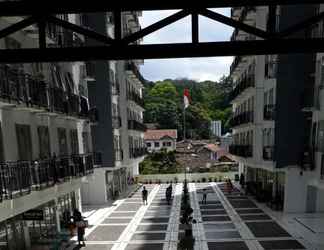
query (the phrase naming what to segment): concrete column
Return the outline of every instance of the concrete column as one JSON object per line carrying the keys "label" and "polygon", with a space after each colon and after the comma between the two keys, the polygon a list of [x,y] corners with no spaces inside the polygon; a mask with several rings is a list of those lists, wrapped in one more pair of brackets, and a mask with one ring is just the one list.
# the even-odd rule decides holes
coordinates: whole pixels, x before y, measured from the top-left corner
{"label": "concrete column", "polygon": [[31,249],[31,242],[30,238],[29,229],[26,222],[24,222],[23,230],[24,234],[25,244],[26,249],[29,250]]}
{"label": "concrete column", "polygon": [[55,207],[54,207],[56,222],[57,230],[60,234],[61,230],[60,219],[59,215],[58,204],[58,200],[56,197],[54,201],[55,203]]}

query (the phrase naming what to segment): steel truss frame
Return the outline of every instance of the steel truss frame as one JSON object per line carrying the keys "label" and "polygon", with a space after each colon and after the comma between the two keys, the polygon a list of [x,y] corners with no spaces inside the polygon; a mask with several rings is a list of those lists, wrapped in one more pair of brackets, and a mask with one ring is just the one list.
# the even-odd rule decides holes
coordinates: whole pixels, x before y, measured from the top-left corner
{"label": "steel truss frame", "polygon": [[[202,3],[197,2],[193,3],[179,1],[167,2],[148,1],[144,0],[135,2],[117,1],[113,3],[106,3],[106,1],[97,1],[93,3],[57,0],[48,2],[42,1],[9,1],[0,3],[0,16],[24,16],[24,19],[0,31],[0,39],[22,30],[31,25],[38,25],[39,48],[5,49],[0,50],[0,63],[18,63],[41,62],[68,61],[111,60],[145,59],[160,58],[198,57],[217,56],[250,55],[268,54],[324,52],[324,38],[309,38],[297,39],[290,36],[315,24],[324,19],[324,12],[319,13],[310,18],[305,19],[280,32],[275,32],[276,18],[276,6],[281,5],[324,4],[324,0],[206,0]],[[199,15],[203,16],[260,38],[260,40],[215,42],[203,43],[199,41]],[[115,24],[115,38],[108,37],[87,28],[73,24],[55,17],[56,14],[77,13],[91,13],[105,11],[114,13]],[[191,16],[191,43],[155,44],[135,44],[138,40],[175,22],[187,16]],[[162,10],[167,9],[181,9],[175,13],[127,36],[122,37],[121,13],[128,11]],[[269,6],[269,24],[267,30],[263,30],[244,23],[242,20],[236,20],[213,11],[208,8],[233,7],[244,7]],[[100,42],[98,46],[92,46],[52,48],[47,47],[46,36],[46,28],[47,24],[53,24]]]}

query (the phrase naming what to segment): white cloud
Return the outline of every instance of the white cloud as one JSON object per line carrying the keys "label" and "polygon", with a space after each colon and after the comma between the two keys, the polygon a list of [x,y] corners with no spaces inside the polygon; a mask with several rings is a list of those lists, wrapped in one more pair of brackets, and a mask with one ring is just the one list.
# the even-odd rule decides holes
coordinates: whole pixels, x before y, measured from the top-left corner
{"label": "white cloud", "polygon": [[[140,68],[145,78],[152,81],[161,80],[168,78],[181,78],[185,77],[201,81],[206,80],[217,80],[222,76],[228,74],[230,65],[232,61],[232,57],[216,57],[212,58],[199,58],[169,59],[145,60],[145,64]],[[191,36],[190,28],[191,29],[190,15],[189,16],[145,37],[143,43],[147,44],[168,43],[177,43],[190,42]],[[199,17],[200,29],[200,42],[225,41],[229,39],[233,29],[204,17]],[[149,25],[177,12],[177,10],[170,11],[145,11],[140,19],[141,24],[143,29]],[[214,9],[212,10],[228,16],[231,13],[229,9]]]}

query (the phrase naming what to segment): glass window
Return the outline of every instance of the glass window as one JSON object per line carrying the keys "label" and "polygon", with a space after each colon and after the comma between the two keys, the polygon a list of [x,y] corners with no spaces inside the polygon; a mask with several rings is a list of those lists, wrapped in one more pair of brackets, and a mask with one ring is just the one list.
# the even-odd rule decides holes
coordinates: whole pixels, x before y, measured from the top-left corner
{"label": "glass window", "polygon": [[172,146],[172,143],[171,142],[167,142],[167,146],[170,147]]}
{"label": "glass window", "polygon": [[20,124],[16,124],[16,132],[17,138],[18,150],[19,160],[32,160],[32,146],[31,135],[30,126],[28,125]]}
{"label": "glass window", "polygon": [[58,134],[59,150],[59,154],[60,156],[64,156],[68,155],[68,146],[67,142],[66,129],[64,128],[58,128]]}
{"label": "glass window", "polygon": [[147,143],[146,144],[147,147],[151,147],[151,143],[149,142]]}
{"label": "glass window", "polygon": [[70,131],[71,147],[71,153],[74,154],[79,154],[79,148],[78,137],[78,133],[77,129],[73,129]]}
{"label": "glass window", "polygon": [[49,130],[47,126],[40,126],[36,129],[38,130],[39,146],[39,156],[41,159],[45,159],[50,157],[50,143]]}
{"label": "glass window", "polygon": [[154,145],[154,147],[160,147],[160,142],[155,142]]}

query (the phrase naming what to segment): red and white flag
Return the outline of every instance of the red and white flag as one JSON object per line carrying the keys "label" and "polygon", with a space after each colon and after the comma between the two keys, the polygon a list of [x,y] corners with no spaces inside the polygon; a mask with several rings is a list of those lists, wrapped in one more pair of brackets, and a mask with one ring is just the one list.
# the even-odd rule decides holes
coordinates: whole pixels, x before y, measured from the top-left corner
{"label": "red and white flag", "polygon": [[190,94],[188,89],[184,89],[184,107],[185,109],[189,106],[190,102]]}

